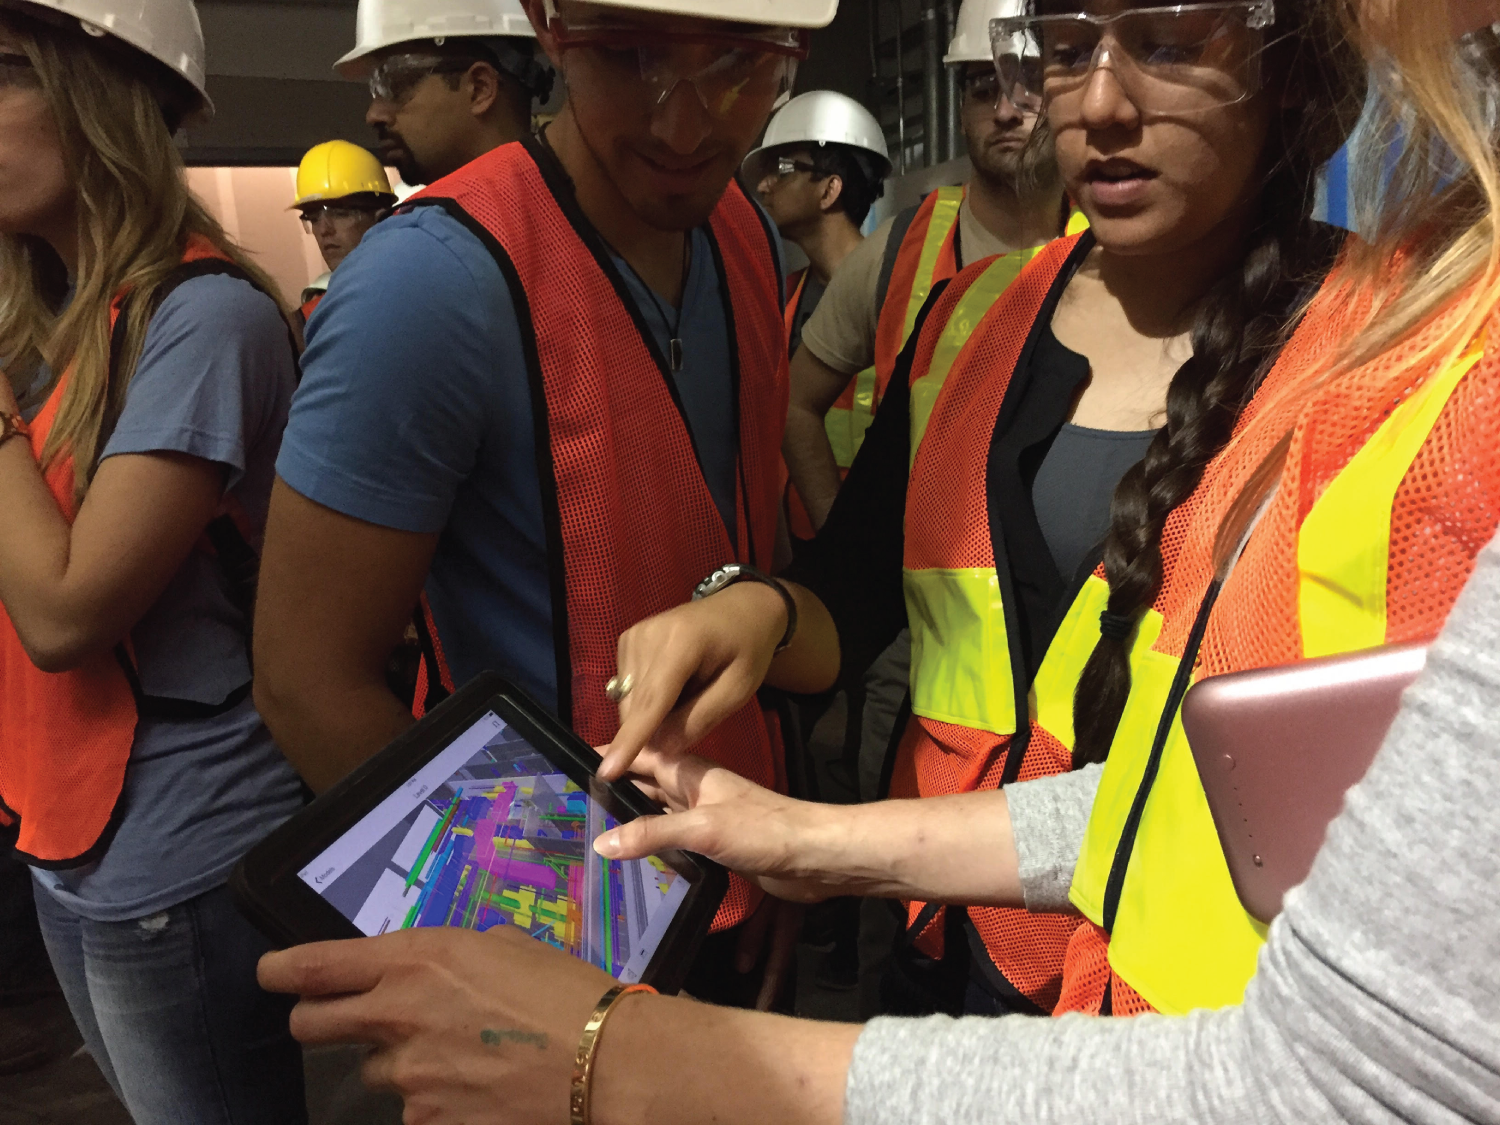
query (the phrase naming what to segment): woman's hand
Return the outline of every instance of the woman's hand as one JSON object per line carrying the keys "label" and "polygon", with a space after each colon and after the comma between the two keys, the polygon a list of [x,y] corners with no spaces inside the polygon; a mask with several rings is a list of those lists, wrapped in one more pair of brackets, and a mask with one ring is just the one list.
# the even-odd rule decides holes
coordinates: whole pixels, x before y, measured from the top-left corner
{"label": "woman's hand", "polygon": [[759,582],[741,582],[701,601],[687,603],[635,625],[619,638],[617,653],[617,676],[630,678],[632,688],[620,704],[621,726],[612,743],[604,750],[600,776],[612,780],[622,776],[645,746],[664,753],[684,753],[747,703],[761,685],[786,628],[788,614],[778,592]]}
{"label": "woman's hand", "polygon": [[780,795],[697,756],[671,756],[647,750],[636,763],[642,789],[673,811],[671,815],[636,819],[602,835],[594,844],[599,854],[612,859],[635,859],[675,847],[708,856],[785,901],[814,903],[847,891],[846,881],[821,871],[822,841],[838,839],[843,807],[800,801]]}
{"label": "woman's hand", "polygon": [[266,955],[260,963],[259,980],[267,990],[301,995],[291,1019],[292,1034],[303,1043],[360,1043],[373,1045],[362,1075],[369,1086],[396,1091],[406,1103],[406,1120],[431,1125],[555,1125],[568,1120],[571,1077],[579,1039],[590,1014],[614,981],[600,970],[538,942],[512,926],[500,926],[483,934],[453,929],[417,929],[367,939],[309,945]]}
{"label": "woman's hand", "polygon": [[594,848],[607,858],[638,858],[670,847],[691,850],[714,859],[778,897],[796,902],[814,902],[841,894],[984,906],[1025,907],[1017,852],[1005,790],[848,806],[814,804],[780,796],[703,759],[645,752],[631,777],[648,795],[671,810],[670,815],[636,819],[600,836]]}

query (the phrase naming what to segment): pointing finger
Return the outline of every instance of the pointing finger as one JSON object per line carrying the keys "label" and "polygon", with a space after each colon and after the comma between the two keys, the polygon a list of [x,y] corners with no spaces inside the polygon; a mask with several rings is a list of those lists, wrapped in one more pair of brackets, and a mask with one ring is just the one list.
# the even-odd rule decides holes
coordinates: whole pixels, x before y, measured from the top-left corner
{"label": "pointing finger", "polygon": [[266,954],[260,961],[257,975],[262,988],[268,991],[306,996],[325,996],[367,992],[380,982],[391,960],[385,939],[366,938],[347,941],[315,943]]}

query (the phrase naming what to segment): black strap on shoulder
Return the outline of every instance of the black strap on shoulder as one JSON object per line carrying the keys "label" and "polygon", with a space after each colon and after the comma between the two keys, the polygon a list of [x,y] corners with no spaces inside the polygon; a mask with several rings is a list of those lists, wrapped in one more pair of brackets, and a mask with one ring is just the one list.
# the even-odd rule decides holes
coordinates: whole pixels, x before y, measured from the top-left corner
{"label": "black strap on shoulder", "polygon": [[876,300],[877,315],[883,309],[900,250],[920,208],[920,203],[899,213],[894,220],[883,254],[881,268],[878,276]]}

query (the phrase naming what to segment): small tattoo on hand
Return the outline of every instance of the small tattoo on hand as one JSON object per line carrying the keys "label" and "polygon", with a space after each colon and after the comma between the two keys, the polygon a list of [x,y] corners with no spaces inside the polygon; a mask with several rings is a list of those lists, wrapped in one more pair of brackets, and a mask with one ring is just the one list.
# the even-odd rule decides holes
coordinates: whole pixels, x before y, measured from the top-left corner
{"label": "small tattoo on hand", "polygon": [[481,1042],[487,1046],[497,1046],[507,1042],[534,1046],[544,1051],[548,1045],[548,1036],[544,1033],[536,1033],[517,1030],[505,1030],[483,1029],[480,1034]]}

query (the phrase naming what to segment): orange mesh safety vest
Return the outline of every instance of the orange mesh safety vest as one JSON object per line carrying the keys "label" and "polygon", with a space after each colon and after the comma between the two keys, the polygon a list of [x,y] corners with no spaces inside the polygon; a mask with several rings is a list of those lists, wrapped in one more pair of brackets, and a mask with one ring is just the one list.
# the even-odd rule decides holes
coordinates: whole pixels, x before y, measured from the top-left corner
{"label": "orange mesh safety vest", "polygon": [[[1015,743],[1017,708],[1025,708],[1029,689],[1021,661],[1014,657],[1001,576],[997,573],[986,490],[990,437],[1033,325],[1080,239],[1073,237],[1050,243],[1018,276],[1008,255],[966,269],[941,295],[923,327],[912,367],[912,466],[906,508],[904,582],[912,640],[911,677],[912,718],[903,735],[892,780],[892,797],[926,797],[978,791],[1014,780],[1054,775],[1072,768],[1069,753],[1038,737],[1029,746]],[[1023,910],[970,908],[967,914],[1004,979],[1045,1011],[1057,1000],[1065,950],[1078,921],[1070,917],[1033,915]],[[912,902],[909,909],[919,948],[934,956],[942,955],[943,913]]]}
{"label": "orange mesh safety vest", "polygon": [[[1476,344],[1460,361],[1414,367],[1404,358],[1440,334],[1449,317],[1440,315],[1408,344],[1330,382],[1303,404],[1280,394],[1328,355],[1361,302],[1334,274],[1192,498],[1169,517],[1163,540],[1165,582],[1132,643],[1132,693],[1110,752],[1071,893],[1088,920],[1070,945],[1060,1011],[1100,1012],[1107,991],[1113,1014],[1217,1008],[1240,1002],[1267,931],[1239,905],[1178,717],[1171,685],[1213,576],[1213,548],[1221,521],[1256,467],[1288,428],[1294,435],[1281,484],[1212,610],[1194,671],[1194,679],[1436,636],[1500,520],[1500,354],[1495,347],[1500,319],[1492,318],[1484,348]],[[1065,627],[1094,639],[1107,589],[1098,575],[1079,597]],[[1081,659],[1058,671],[1054,707],[1070,695],[1087,654],[1080,642]],[[1160,746],[1155,734],[1165,718],[1173,720]]]}
{"label": "orange mesh safety vest", "polygon": [[[8,615],[0,606],[0,821],[20,824],[17,849],[28,863],[41,867],[64,868],[92,862],[108,847],[116,825],[119,800],[138,718],[136,689],[128,653],[103,652],[65,673],[44,673],[31,662]],[[66,453],[46,468],[45,483],[69,524],[76,518],[74,464]],[[64,373],[31,426],[30,445],[39,462],[69,381]],[[184,264],[214,260],[229,262],[228,257],[201,237],[193,236],[184,255]],[[110,313],[113,331],[126,295],[121,292],[112,303]]]}
{"label": "orange mesh safety vest", "polygon": [[[709,223],[730,332],[739,428],[736,536],[732,542],[704,479],[666,361],[626,295],[627,290],[601,238],[580,210],[562,167],[539,143],[530,140],[497,148],[417,197],[417,205],[441,206],[478,235],[494,255],[511,288],[526,347],[542,464],[543,505],[551,563],[559,715],[592,745],[606,744],[618,730],[618,711],[603,689],[615,672],[618,637],[631,625],[687,601],[698,582],[726,561],[739,560],[769,570],[776,531],[781,438],[788,402],[787,361],[777,265],[768,230],[739,188],[731,183]],[[784,764],[776,721],[753,700],[699,745],[698,752],[760,784],[784,791]],[[736,878],[714,925],[721,928],[743,920],[760,893]],[[425,669],[418,682],[418,709],[436,702]],[[441,667],[441,642],[428,615],[429,655]]]}
{"label": "orange mesh safety vest", "polygon": [[935,285],[939,282],[953,278],[958,272],[955,241],[960,209],[966,193],[963,187],[944,187],[931,192],[921,203],[897,254],[885,300],[879,315],[875,345],[876,405],[883,395],[922,308]]}

